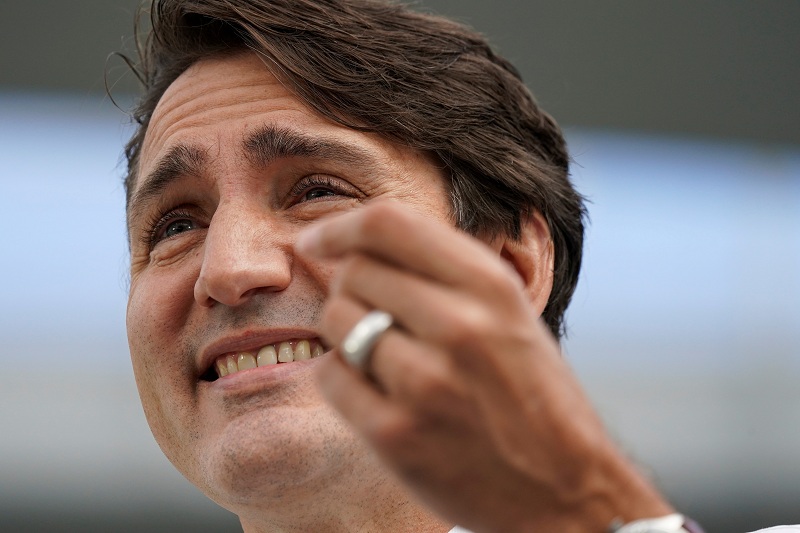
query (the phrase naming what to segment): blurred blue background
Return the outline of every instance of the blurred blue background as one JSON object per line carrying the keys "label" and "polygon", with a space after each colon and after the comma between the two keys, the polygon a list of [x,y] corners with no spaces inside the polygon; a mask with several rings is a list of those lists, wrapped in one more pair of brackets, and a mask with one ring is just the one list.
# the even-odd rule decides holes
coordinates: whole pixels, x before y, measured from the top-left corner
{"label": "blurred blue background", "polygon": [[[584,270],[568,316],[567,355],[618,441],[647,469],[678,506],[715,531],[740,531],[785,522],[800,523],[800,236],[800,133],[797,128],[799,47],[795,29],[800,28],[797,4],[765,1],[759,11],[709,2],[700,8],[690,3],[620,3],[602,11],[605,25],[587,25],[595,6],[586,2],[530,4],[509,1],[501,11],[470,1],[425,3],[485,30],[520,67],[543,105],[565,126],[574,160],[573,180],[591,202]],[[64,4],[45,1],[2,5],[0,108],[0,365],[0,531],[237,531],[236,519],[206,500],[171,468],[154,443],[141,411],[131,373],[124,328],[127,271],[121,150],[131,131],[127,118],[102,93],[105,54],[128,45],[135,2],[88,2],[65,10]],[[727,45],[736,61],[695,65],[691,62]],[[609,64],[588,88],[579,77],[601,60]],[[749,46],[774,46],[751,62],[753,51],[733,51],[737,39]],[[133,84],[123,76],[115,93],[128,106]],[[657,83],[669,67],[686,76],[685,82]],[[741,17],[738,36],[726,31],[725,17]],[[624,91],[634,80],[664,93]],[[622,79],[613,72],[619,62],[635,68]],[[58,49],[37,36],[60,36]],[[112,83],[124,72],[111,62]],[[683,104],[669,101],[686,86]],[[708,24],[679,25],[703,16]],[[556,51],[556,33],[569,44]]]}

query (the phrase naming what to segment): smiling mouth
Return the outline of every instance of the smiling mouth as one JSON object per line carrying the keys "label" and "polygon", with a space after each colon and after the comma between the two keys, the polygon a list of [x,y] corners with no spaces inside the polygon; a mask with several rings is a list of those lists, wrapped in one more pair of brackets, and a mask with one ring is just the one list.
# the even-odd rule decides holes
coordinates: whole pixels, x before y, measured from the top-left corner
{"label": "smiling mouth", "polygon": [[322,356],[325,351],[319,339],[299,339],[266,345],[256,350],[239,351],[221,355],[215,360],[213,365],[201,376],[200,380],[212,382],[220,378],[242,371],[260,367],[306,360]]}

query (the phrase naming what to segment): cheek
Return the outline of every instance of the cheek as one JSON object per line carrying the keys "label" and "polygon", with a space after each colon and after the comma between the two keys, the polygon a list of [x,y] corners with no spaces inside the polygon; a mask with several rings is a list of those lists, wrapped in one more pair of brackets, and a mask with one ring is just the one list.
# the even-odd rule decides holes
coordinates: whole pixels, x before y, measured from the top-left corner
{"label": "cheek", "polygon": [[182,419],[171,412],[191,402],[189,397],[193,370],[188,359],[184,356],[180,333],[184,325],[193,300],[193,283],[186,278],[182,282],[177,278],[161,276],[141,276],[131,285],[127,313],[127,329],[130,352],[135,379],[147,420],[156,439],[162,446],[176,428],[172,427]]}
{"label": "cheek", "polygon": [[152,276],[141,277],[132,283],[128,302],[126,324],[133,365],[136,372],[158,371],[156,367],[170,363],[169,354],[173,354],[180,338],[180,333],[185,324],[192,306],[194,282],[187,277],[163,276]]}

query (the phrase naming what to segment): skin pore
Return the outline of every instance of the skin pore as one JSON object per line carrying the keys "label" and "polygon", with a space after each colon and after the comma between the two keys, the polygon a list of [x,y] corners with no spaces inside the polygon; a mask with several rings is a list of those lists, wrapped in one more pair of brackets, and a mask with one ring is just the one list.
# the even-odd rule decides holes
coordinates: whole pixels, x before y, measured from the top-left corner
{"label": "skin pore", "polygon": [[215,501],[240,516],[245,531],[446,531],[450,528],[416,504],[318,393],[314,370],[326,357],[249,369],[217,379],[211,369],[218,356],[255,351],[268,344],[319,338],[322,307],[337,261],[309,261],[296,254],[293,247],[299,233],[314,221],[354,210],[376,199],[393,200],[432,219],[452,224],[442,172],[429,157],[371,135],[343,128],[311,112],[274,77],[255,54],[247,54],[207,59],[192,66],[171,85],[159,102],[146,135],[128,212],[131,252],[131,278],[127,322],[133,368],[147,419],[159,445],[177,469]]}

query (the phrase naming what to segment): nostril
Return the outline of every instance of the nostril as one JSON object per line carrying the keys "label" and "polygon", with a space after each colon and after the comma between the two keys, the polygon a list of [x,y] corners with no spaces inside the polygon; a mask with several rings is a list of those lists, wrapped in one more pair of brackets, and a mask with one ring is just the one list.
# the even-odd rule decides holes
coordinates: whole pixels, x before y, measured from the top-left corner
{"label": "nostril", "polygon": [[279,247],[261,245],[257,242],[249,243],[240,242],[237,246],[229,242],[222,242],[222,239],[212,240],[210,231],[203,257],[203,261],[194,284],[194,300],[201,306],[210,308],[218,304],[231,307],[242,305],[254,295],[265,291],[276,292],[286,289],[291,281],[291,259],[287,253]]}
{"label": "nostril", "polygon": [[238,306],[247,301],[250,296],[260,291],[262,287],[254,282],[248,283],[246,278],[238,272],[232,271],[225,275],[215,276],[210,279],[202,274],[195,283],[194,294],[195,301],[203,307],[212,307],[218,303],[227,306]]}
{"label": "nostril", "polygon": [[203,306],[207,307],[211,307],[214,301],[210,295],[205,282],[201,272],[201,275],[195,283],[194,290],[194,298],[197,303]]}

